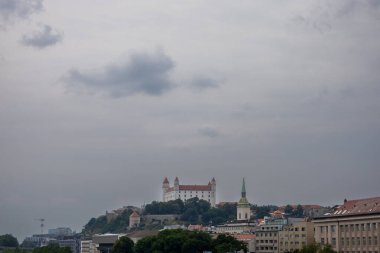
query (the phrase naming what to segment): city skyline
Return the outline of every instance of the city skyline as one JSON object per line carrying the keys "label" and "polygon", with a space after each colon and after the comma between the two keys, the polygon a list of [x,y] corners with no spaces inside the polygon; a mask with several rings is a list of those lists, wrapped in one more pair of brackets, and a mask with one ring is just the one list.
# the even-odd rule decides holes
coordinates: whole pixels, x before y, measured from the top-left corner
{"label": "city skyline", "polygon": [[38,218],[45,218],[47,227],[66,226],[78,231],[90,218],[127,204],[138,205],[162,199],[162,178],[178,176],[183,184],[202,184],[214,176],[217,181],[217,201],[239,201],[241,177],[245,177],[247,194],[252,204],[310,204],[333,205],[344,200],[379,196],[380,190],[380,84],[380,31],[378,27],[380,2],[371,0],[243,1],[239,2],[211,1],[174,2],[170,1],[111,1],[0,0],[0,234],[11,233],[21,238],[39,231]]}

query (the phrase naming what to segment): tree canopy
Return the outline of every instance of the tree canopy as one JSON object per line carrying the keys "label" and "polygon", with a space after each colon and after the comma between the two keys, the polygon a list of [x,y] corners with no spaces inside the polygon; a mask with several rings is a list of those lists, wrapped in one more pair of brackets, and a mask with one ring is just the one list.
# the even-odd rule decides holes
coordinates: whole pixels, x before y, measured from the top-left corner
{"label": "tree canopy", "polygon": [[152,252],[161,253],[201,253],[204,251],[210,251],[218,253],[224,253],[233,250],[242,250],[246,252],[247,249],[245,244],[237,240],[233,237],[224,235],[219,235],[214,241],[209,234],[204,232],[183,230],[179,229],[177,230],[165,230],[161,232],[156,236],[146,237],[138,241],[135,246],[135,253],[148,253]]}
{"label": "tree canopy", "polygon": [[134,253],[134,242],[129,238],[125,236],[119,238],[114,245],[111,253]]}
{"label": "tree canopy", "polygon": [[33,249],[32,253],[72,253],[71,249],[68,247],[61,247],[57,244],[49,244],[49,245],[41,247],[38,247]]}
{"label": "tree canopy", "polygon": [[82,233],[86,235],[89,234],[102,233],[111,232],[116,233],[125,232],[127,229],[129,225],[129,217],[133,211],[130,209],[125,209],[120,215],[108,222],[107,217],[103,215],[97,218],[91,218],[88,223],[84,226]]}
{"label": "tree canopy", "polygon": [[5,235],[0,235],[0,246],[9,247],[18,247],[19,245],[17,238],[10,234],[3,234]]}

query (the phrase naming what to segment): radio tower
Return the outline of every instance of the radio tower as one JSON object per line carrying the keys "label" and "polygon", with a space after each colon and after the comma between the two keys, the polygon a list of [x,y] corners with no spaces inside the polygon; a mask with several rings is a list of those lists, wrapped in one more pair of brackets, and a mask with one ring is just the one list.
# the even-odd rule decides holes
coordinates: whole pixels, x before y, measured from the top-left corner
{"label": "radio tower", "polygon": [[45,219],[43,218],[38,218],[40,219],[36,219],[34,220],[40,221],[41,233],[42,235],[43,233],[44,223]]}

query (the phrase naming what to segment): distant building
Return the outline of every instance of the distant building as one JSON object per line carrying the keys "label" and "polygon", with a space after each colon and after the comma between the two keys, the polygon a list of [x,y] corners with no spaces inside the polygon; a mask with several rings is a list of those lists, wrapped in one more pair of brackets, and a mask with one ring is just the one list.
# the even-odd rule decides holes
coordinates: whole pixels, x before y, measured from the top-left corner
{"label": "distant building", "polygon": [[208,201],[212,207],[215,207],[216,199],[216,182],[214,178],[206,185],[180,185],[178,177],[175,178],[174,185],[170,186],[169,180],[165,177],[162,188],[163,190],[163,201],[166,202],[172,200],[180,199],[183,201],[196,197],[203,200]]}
{"label": "distant building", "polygon": [[287,219],[278,219],[267,217],[265,217],[264,222],[265,223],[260,224],[258,228],[256,230],[256,253],[278,253],[279,251],[279,232],[282,231],[283,227],[284,226],[288,224],[288,223]]}
{"label": "distant building", "polygon": [[94,252],[97,253],[110,253],[112,250],[112,248],[115,243],[120,237],[125,236],[125,234],[112,234],[109,233],[105,234],[99,234],[95,235],[92,237],[92,241],[94,248]]}
{"label": "distant building", "polygon": [[316,217],[313,221],[315,230],[315,241],[322,245],[330,244],[335,251],[345,253],[380,253],[380,197],[376,197],[374,198],[361,199],[344,201],[343,205],[339,206],[336,211],[320,217]]}
{"label": "distant building", "polygon": [[81,251],[80,246],[81,248],[81,243],[79,239],[77,238],[71,238],[69,239],[58,239],[49,241],[49,244],[57,244],[61,247],[66,247],[70,248],[71,252],[74,253],[80,253]]}
{"label": "distant building", "polygon": [[129,218],[129,228],[134,228],[139,226],[140,222],[140,215],[135,211],[133,211]]}
{"label": "distant building", "polygon": [[73,235],[73,234],[72,230],[68,227],[58,227],[60,228],[48,229],[48,233],[49,235],[60,236],[68,236]]}
{"label": "distant building", "polygon": [[250,205],[246,197],[245,181],[244,177],[243,179],[242,186],[241,197],[237,205],[237,221],[249,221],[251,217],[251,214]]}
{"label": "distant building", "polygon": [[95,245],[92,240],[82,240],[81,243],[81,251],[79,252],[84,253],[95,253]]}
{"label": "distant building", "polygon": [[284,228],[279,233],[279,252],[282,253],[288,252],[292,252],[296,250],[301,250],[305,246],[314,243],[314,227],[312,222],[304,219],[288,218],[288,224],[282,227]]}

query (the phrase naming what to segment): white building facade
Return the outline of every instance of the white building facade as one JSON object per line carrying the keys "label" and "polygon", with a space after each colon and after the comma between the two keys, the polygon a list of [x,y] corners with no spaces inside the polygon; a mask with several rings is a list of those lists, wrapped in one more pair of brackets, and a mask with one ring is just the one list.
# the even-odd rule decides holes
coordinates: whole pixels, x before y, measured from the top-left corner
{"label": "white building facade", "polygon": [[183,201],[196,197],[200,199],[204,200],[210,203],[212,207],[215,207],[216,201],[216,180],[213,178],[209,181],[207,185],[180,185],[178,177],[175,178],[174,185],[170,186],[169,180],[165,177],[162,188],[163,190],[163,201],[166,202],[172,200],[180,199]]}

